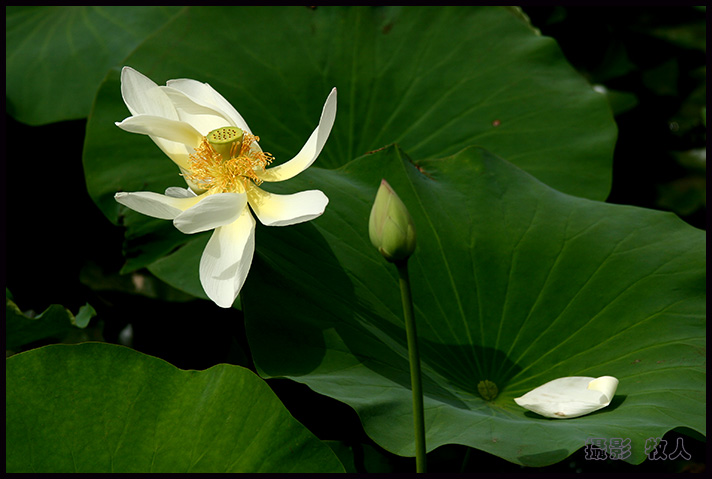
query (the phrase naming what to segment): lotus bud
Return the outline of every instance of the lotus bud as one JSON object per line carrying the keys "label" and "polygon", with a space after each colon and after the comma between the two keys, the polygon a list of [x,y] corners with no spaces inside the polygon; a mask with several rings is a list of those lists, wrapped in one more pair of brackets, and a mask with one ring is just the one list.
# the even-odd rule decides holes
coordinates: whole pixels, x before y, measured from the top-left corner
{"label": "lotus bud", "polygon": [[388,261],[393,262],[405,260],[411,256],[414,251],[416,242],[415,228],[411,217],[406,207],[385,179],[383,179],[377,193],[371,212],[369,222],[369,234],[371,242]]}

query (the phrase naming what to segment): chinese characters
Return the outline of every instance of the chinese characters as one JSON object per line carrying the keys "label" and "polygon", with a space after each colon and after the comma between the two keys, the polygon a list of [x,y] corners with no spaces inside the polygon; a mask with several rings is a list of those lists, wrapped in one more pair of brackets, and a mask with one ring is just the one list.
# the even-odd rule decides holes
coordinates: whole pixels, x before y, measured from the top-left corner
{"label": "chinese characters", "polygon": [[[632,452],[631,442],[631,438],[588,438],[584,450],[586,460],[624,460],[631,456]],[[645,443],[645,453],[649,460],[677,460],[675,459],[691,460],[691,455],[685,450],[682,436],[677,438],[674,449],[669,445],[667,440],[658,437],[656,438],[648,438]]]}

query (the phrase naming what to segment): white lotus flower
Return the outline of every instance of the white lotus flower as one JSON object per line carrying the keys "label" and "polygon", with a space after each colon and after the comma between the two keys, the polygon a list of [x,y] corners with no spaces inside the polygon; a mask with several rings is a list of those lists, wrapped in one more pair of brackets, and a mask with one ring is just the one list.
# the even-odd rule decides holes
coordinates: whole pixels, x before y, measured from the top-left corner
{"label": "white lotus flower", "polygon": [[586,377],[566,377],[553,380],[513,400],[519,405],[529,410],[549,418],[572,418],[581,416],[603,408],[609,405],[614,395],[618,385],[618,381],[615,377],[603,376],[598,378]]}
{"label": "white lotus flower", "polygon": [[267,192],[258,186],[264,181],[273,182],[290,179],[309,167],[320,153],[331,131],[336,116],[336,88],[332,90],[325,103],[318,125],[297,155],[289,161],[272,168],[265,168],[272,160],[272,156],[262,151],[258,142],[241,116],[222,96],[206,83],[188,79],[169,80],[165,86],[159,86],[132,68],[124,67],[121,76],[122,97],[132,115],[116,125],[126,131],[148,135],[179,168],[189,188],[172,187],[166,190],[165,195],[152,192],[116,193],[116,201],[140,213],[157,218],[172,220],[177,229],[186,234],[214,230],[201,258],[199,271],[201,283],[208,297],[220,307],[231,307],[246,279],[253,258],[255,221],[247,204],[262,223],[269,226],[285,226],[312,220],[324,212],[329,199],[319,190],[310,190],[288,195],[280,195]]}

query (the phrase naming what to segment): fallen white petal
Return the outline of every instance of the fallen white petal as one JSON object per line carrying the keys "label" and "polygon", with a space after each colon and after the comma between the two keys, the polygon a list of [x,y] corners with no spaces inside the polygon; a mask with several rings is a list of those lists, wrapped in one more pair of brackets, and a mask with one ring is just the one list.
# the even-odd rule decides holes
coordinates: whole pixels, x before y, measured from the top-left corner
{"label": "fallen white petal", "polygon": [[288,195],[280,195],[268,192],[256,187],[251,187],[248,192],[249,203],[261,223],[268,226],[286,226],[311,220],[322,215],[329,201],[325,194],[318,190],[310,190]]}
{"label": "fallen white petal", "polygon": [[572,418],[581,416],[603,408],[609,405],[617,388],[618,380],[610,376],[604,376],[599,378],[585,377],[568,377],[556,379],[536,388],[519,398],[513,399],[517,404],[529,410],[549,418]]}
{"label": "fallen white petal", "polygon": [[152,80],[130,67],[123,67],[121,74],[121,90],[123,99],[132,115],[138,115],[145,114],[175,120],[179,119],[177,111],[168,97]]}
{"label": "fallen white petal", "polygon": [[163,219],[174,219],[185,210],[191,207],[200,201],[200,197],[197,196],[193,197],[179,198],[163,195],[153,192],[119,192],[115,194],[115,200],[119,203],[137,212],[153,217]]}
{"label": "fallen white petal", "polygon": [[286,180],[292,178],[306,169],[313,163],[320,153],[329,136],[335,120],[337,100],[337,91],[335,87],[329,95],[324,105],[320,119],[320,122],[298,154],[292,159],[282,164],[256,174],[263,180],[273,182]]}
{"label": "fallen white petal", "polygon": [[231,307],[244,283],[250,268],[254,251],[254,239],[255,221],[248,208],[244,208],[242,214],[235,222],[216,228],[211,237],[203,253],[200,263],[200,277],[201,283],[208,297],[219,306],[225,308]]}
{"label": "fallen white petal", "polygon": [[209,84],[190,79],[176,79],[167,81],[167,86],[174,89],[182,92],[195,102],[219,111],[227,116],[232,120],[231,124],[240,128],[244,131],[251,133],[246,123],[242,117],[237,111],[222,95],[212,88]]}
{"label": "fallen white petal", "polygon": [[188,234],[192,234],[213,229],[235,222],[245,208],[247,203],[247,198],[245,193],[218,193],[206,196],[194,206],[182,212],[174,218],[173,222],[176,228],[182,232]]}
{"label": "fallen white petal", "polygon": [[617,378],[610,376],[603,376],[598,378],[597,378],[590,382],[587,387],[588,389],[602,392],[608,399],[608,403],[605,404],[608,405],[614,396],[617,389],[619,382]]}
{"label": "fallen white petal", "polygon": [[168,119],[157,116],[147,115],[136,115],[125,119],[121,122],[117,122],[116,126],[128,132],[143,134],[153,137],[157,137],[186,145],[193,148],[199,145],[202,139],[202,135],[191,125],[182,121]]}

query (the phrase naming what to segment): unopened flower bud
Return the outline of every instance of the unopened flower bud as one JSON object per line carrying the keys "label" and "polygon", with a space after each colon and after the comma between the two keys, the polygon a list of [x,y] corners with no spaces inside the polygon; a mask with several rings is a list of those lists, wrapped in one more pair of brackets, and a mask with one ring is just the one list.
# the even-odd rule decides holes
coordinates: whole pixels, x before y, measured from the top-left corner
{"label": "unopened flower bud", "polygon": [[371,242],[388,261],[392,262],[405,260],[414,252],[416,241],[415,228],[411,217],[406,207],[384,178],[379,188],[371,212],[369,222],[369,234]]}

